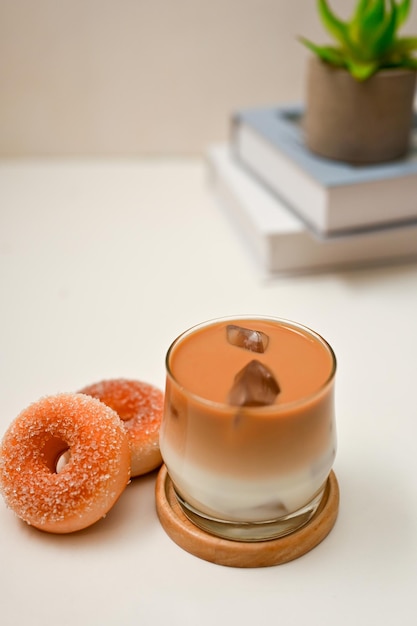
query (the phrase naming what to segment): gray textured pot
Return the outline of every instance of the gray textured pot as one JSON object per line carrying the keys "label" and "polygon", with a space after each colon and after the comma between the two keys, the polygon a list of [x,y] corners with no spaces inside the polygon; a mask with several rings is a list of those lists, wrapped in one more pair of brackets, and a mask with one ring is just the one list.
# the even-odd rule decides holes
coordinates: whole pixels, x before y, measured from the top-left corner
{"label": "gray textured pot", "polygon": [[312,152],[328,158],[358,164],[368,164],[394,160],[403,157],[409,150],[413,112],[413,101],[416,83],[416,72],[411,70],[394,69],[381,71],[364,82],[358,82],[345,70],[333,67],[312,55],[309,61],[307,78],[306,111],[304,119],[305,143]]}

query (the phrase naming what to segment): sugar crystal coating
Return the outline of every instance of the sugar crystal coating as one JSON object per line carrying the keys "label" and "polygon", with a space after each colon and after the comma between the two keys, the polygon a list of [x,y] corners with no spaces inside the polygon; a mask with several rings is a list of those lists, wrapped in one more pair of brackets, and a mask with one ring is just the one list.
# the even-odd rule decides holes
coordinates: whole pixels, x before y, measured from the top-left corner
{"label": "sugar crystal coating", "polygon": [[229,403],[236,406],[263,406],[273,404],[280,391],[279,385],[270,369],[257,360],[252,360],[236,374],[232,387],[229,393],[228,400]]}
{"label": "sugar crystal coating", "polygon": [[131,477],[137,476],[148,472],[158,467],[163,462],[159,449],[159,432],[163,413],[164,395],[160,390],[152,385],[141,381],[120,378],[101,381],[83,388],[80,392],[96,398],[114,410],[123,422],[129,441],[131,452]]}
{"label": "sugar crystal coating", "polygon": [[227,339],[230,344],[253,352],[264,353],[267,348],[269,341],[269,337],[261,331],[249,329],[232,324],[226,326]]}
{"label": "sugar crystal coating", "polygon": [[[85,528],[104,516],[122,493],[130,478],[129,447],[125,432],[116,413],[97,400],[80,394],[60,394],[44,398],[28,407],[14,420],[5,434],[0,447],[0,490],[7,504],[22,520],[42,530],[59,533],[71,532]],[[59,459],[66,450],[70,452],[67,463],[58,471],[57,464]]]}

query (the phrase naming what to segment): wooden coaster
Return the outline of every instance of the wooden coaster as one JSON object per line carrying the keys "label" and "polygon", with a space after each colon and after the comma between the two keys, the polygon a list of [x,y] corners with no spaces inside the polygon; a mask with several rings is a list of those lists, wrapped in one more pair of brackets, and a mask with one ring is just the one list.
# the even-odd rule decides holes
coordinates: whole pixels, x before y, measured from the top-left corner
{"label": "wooden coaster", "polygon": [[170,538],[182,548],[193,555],[210,562],[226,566],[246,568],[271,566],[285,563],[304,555],[318,545],[331,531],[336,521],[339,507],[339,489],[337,480],[333,470],[330,474],[323,499],[317,511],[306,525],[293,533],[277,539],[255,542],[244,542],[234,541],[217,537],[202,530],[189,521],[183,512],[178,502],[165,465],[159,471],[156,483],[156,509],[162,526]]}

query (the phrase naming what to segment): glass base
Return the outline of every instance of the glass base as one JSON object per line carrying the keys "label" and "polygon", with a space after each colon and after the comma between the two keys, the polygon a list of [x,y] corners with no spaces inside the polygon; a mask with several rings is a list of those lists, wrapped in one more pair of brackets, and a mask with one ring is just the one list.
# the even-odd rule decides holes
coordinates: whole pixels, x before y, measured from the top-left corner
{"label": "glass base", "polygon": [[277,519],[260,522],[231,522],[224,520],[218,519],[202,514],[189,504],[175,491],[176,496],[182,510],[188,519],[194,524],[203,530],[215,536],[233,541],[252,542],[264,541],[276,539],[292,533],[306,525],[316,512],[322,500],[326,486],[326,482],[318,493],[317,492],[311,501],[301,508],[294,512]]}

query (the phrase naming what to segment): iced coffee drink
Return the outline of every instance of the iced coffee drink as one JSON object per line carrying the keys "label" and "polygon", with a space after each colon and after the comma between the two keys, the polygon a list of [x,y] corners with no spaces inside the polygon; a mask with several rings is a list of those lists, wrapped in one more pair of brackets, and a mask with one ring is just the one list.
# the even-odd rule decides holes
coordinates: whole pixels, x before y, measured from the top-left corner
{"label": "iced coffee drink", "polygon": [[184,513],[196,524],[209,532],[232,539],[253,541],[277,537],[291,532],[308,521],[319,506],[335,456],[336,442],[334,419],[334,385],[336,364],[334,354],[328,343],[316,333],[298,324],[279,319],[247,317],[207,322],[187,331],[175,340],[168,351],[165,408],[160,440],[162,455]]}

